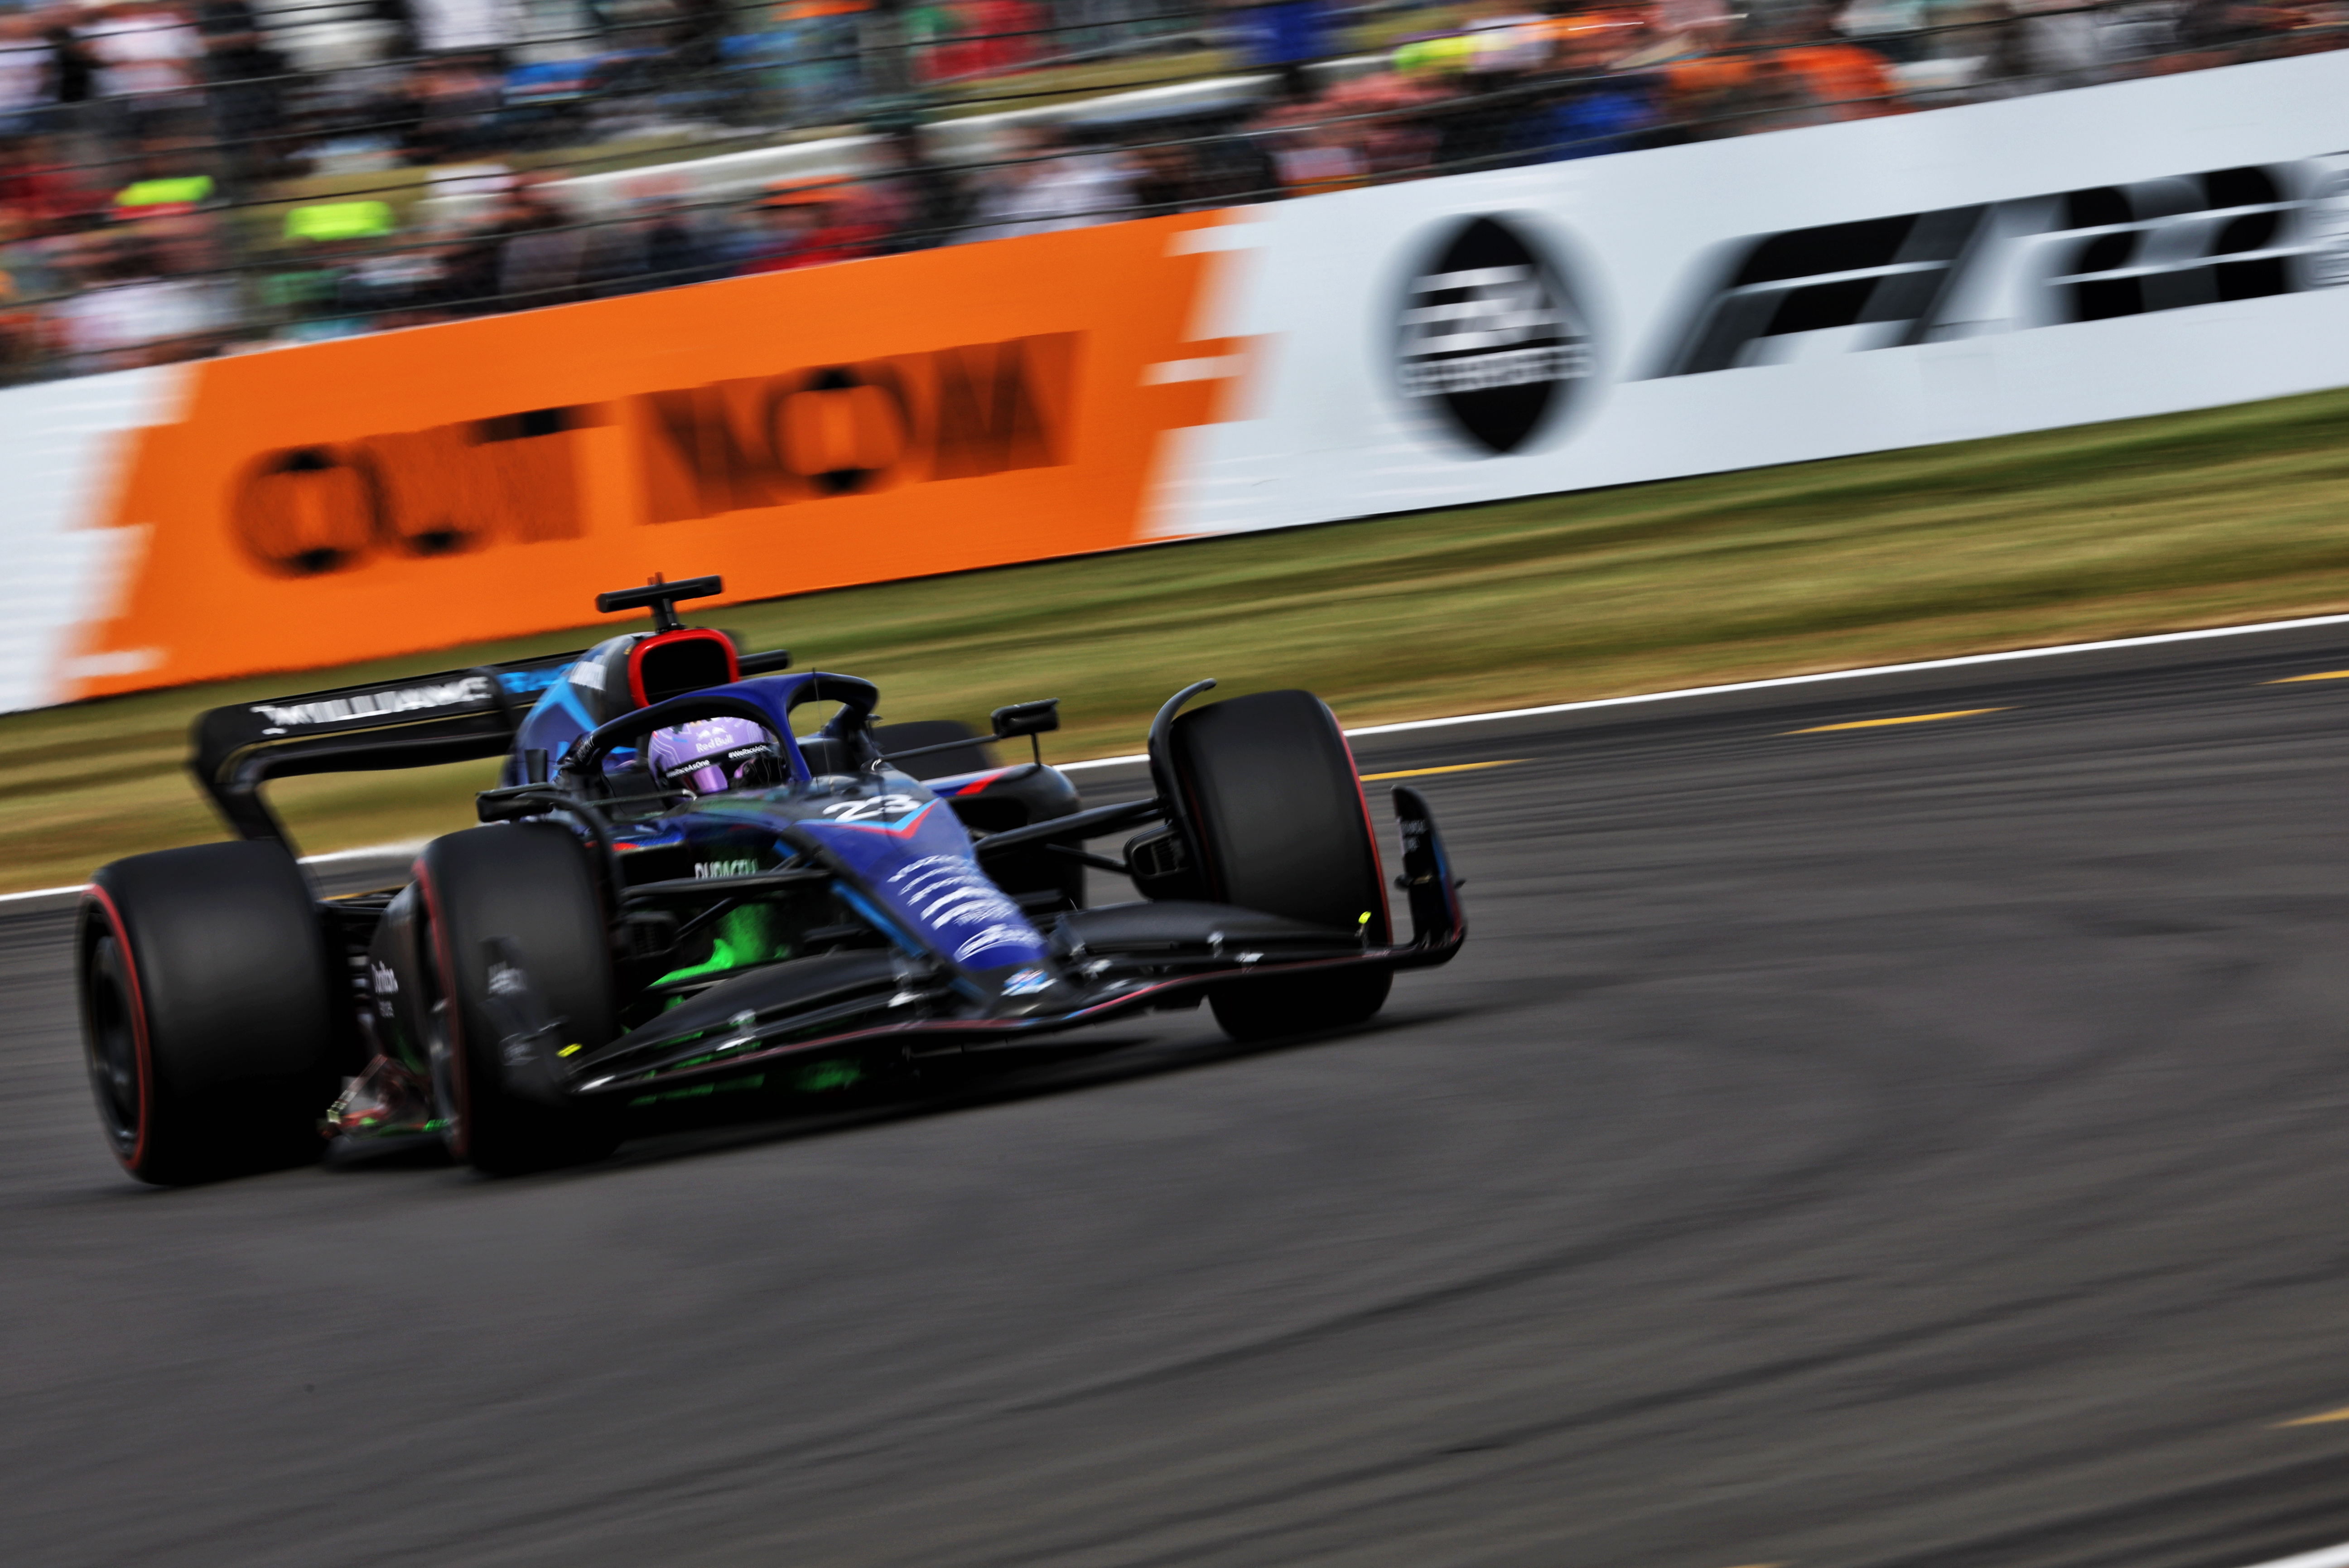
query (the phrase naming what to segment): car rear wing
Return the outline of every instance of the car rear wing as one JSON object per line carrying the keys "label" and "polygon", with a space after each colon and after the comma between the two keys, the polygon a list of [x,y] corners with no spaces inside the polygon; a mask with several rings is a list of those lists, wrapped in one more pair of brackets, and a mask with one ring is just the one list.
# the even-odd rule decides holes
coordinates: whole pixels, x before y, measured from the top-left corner
{"label": "car rear wing", "polygon": [[191,769],[233,830],[244,838],[287,841],[284,829],[261,796],[261,786],[272,778],[324,773],[389,770],[500,756],[511,749],[520,724],[541,693],[582,656],[573,652],[218,708],[202,714],[193,727]]}

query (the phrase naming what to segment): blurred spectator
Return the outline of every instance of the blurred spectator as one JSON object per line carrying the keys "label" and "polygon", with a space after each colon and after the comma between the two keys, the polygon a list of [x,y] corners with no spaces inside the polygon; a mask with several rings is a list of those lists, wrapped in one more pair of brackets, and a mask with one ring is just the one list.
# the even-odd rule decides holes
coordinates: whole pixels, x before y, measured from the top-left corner
{"label": "blurred spectator", "polygon": [[1449,117],[1449,129],[1439,129],[1433,118],[1460,95],[1448,61],[1420,62],[1414,69],[1371,72],[1318,95],[1295,99],[1261,115],[1251,128],[1265,138],[1276,179],[1285,195],[1299,196],[1341,189],[1426,168],[1444,159],[1471,159],[1487,150],[1488,133],[1503,122],[1473,105]]}
{"label": "blurred spectator", "polygon": [[57,47],[45,36],[38,18],[27,12],[0,16],[0,137],[21,137],[47,129],[57,99]]}
{"label": "blurred spectator", "polygon": [[535,308],[586,297],[582,286],[589,259],[589,231],[584,226],[564,222],[559,214],[548,214],[547,219],[514,228],[505,235],[499,250],[494,306],[503,309]]}
{"label": "blurred spectator", "polygon": [[44,348],[40,313],[26,302],[54,291],[52,282],[33,244],[28,242],[31,225],[18,214],[0,207],[0,381],[13,383],[23,379],[38,365]]}
{"label": "blurred spectator", "polygon": [[1012,75],[1037,67],[1056,52],[1048,33],[1053,20],[1049,9],[1019,0],[962,0],[959,8],[968,34],[976,36],[967,58],[975,75]]}
{"label": "blurred spectator", "polygon": [[496,146],[496,122],[501,101],[500,78],[476,56],[459,56],[425,62],[408,78],[408,88],[414,116],[405,136],[406,161],[424,165],[454,162]]}
{"label": "blurred spectator", "polygon": [[258,173],[267,163],[266,143],[283,122],[285,59],[268,44],[247,0],[202,0],[197,12],[198,28],[205,51],[205,74],[212,127],[223,170],[240,178]]}
{"label": "blurred spectator", "polygon": [[1826,10],[1813,10],[1800,16],[1788,29],[1789,41],[1775,57],[1800,79],[1806,93],[1831,119],[1849,120],[1898,111],[1898,89],[1886,57],[1870,48],[1837,38]]}
{"label": "blurred spectator", "polygon": [[199,350],[222,325],[211,283],[199,279],[162,277],[153,249],[134,237],[89,235],[82,253],[81,270],[88,286],[50,307],[50,325],[57,345],[78,373],[91,373],[163,362]]}
{"label": "blurred spectator", "polygon": [[890,192],[865,182],[843,180],[820,182],[809,190],[813,223],[790,265],[795,267],[824,265],[881,254],[898,216]]}
{"label": "blurred spectator", "polygon": [[289,341],[316,341],[365,329],[364,319],[337,320],[337,308],[344,269],[356,256],[337,257],[326,247],[297,254],[261,275],[254,292],[256,305],[264,318],[277,325],[278,337]]}
{"label": "blurred spectator", "polygon": [[26,138],[16,143],[0,161],[0,204],[41,232],[56,232],[94,222],[109,205],[111,193],[96,181],[102,169],[70,160],[57,138]]}
{"label": "blurred spectator", "polygon": [[[69,24],[71,12],[62,7],[55,11],[40,14],[40,26],[51,49],[52,69],[51,89],[57,104],[77,114],[92,100],[92,62],[84,41]],[[64,116],[48,129],[62,129]]]}
{"label": "blurred spectator", "polygon": [[[557,296],[536,295],[538,289],[556,289],[576,280],[580,251],[574,241],[552,235],[565,225],[566,216],[548,189],[549,179],[542,173],[513,181],[449,248],[441,271],[438,302],[450,310],[466,313],[557,303]],[[533,296],[518,304],[508,297],[528,289]],[[550,235],[552,243],[517,243]]]}
{"label": "blurred spectator", "polygon": [[1030,128],[1014,136],[1010,161],[985,171],[971,226],[956,237],[961,243],[1082,227],[1133,215],[1134,170],[1122,154],[1075,149],[1057,128]]}
{"label": "blurred spectator", "polygon": [[751,274],[792,268],[818,221],[813,200],[797,198],[788,189],[771,192],[749,210],[730,247],[729,274]]}
{"label": "blurred spectator", "polygon": [[2094,13],[2079,8],[2075,0],[2008,0],[2008,10],[2015,18],[2009,27],[2011,69],[2006,73],[2034,90],[2092,85],[2105,78],[2098,20]]}
{"label": "blurred spectator", "polygon": [[654,288],[711,280],[730,275],[721,245],[715,244],[693,213],[671,207],[658,213],[645,232],[643,286]]}
{"label": "blurred spectator", "polygon": [[1193,209],[1211,202],[1201,182],[1195,152],[1191,146],[1176,144],[1144,147],[1131,156],[1136,172],[1131,196],[1141,215],[1152,215]]}
{"label": "blurred spectator", "polygon": [[863,90],[864,73],[861,31],[868,0],[781,0],[786,55],[792,62],[783,73],[792,118],[804,122],[850,118],[846,112]]}
{"label": "blurred spectator", "polygon": [[1330,8],[1326,0],[1264,0],[1245,9],[1250,64],[1279,72],[1292,96],[1306,90],[1306,67],[1338,52],[1333,46]]}
{"label": "blurred spectator", "polygon": [[947,81],[959,28],[954,6],[940,0],[916,0],[901,7],[900,16],[912,86],[922,88]]}
{"label": "blurred spectator", "polygon": [[698,215],[684,203],[687,192],[680,187],[663,184],[640,189],[630,199],[626,214],[591,227],[581,277],[586,292],[600,296],[711,280],[730,275],[732,269],[723,245],[712,244]]}
{"label": "blurred spectator", "polygon": [[1927,0],[1851,0],[1835,17],[1835,28],[1847,37],[1861,43],[1897,64],[1908,64],[1923,57],[1929,41],[1917,37],[1917,31],[1929,26],[1930,14]]}
{"label": "blurred spectator", "polygon": [[667,29],[663,63],[666,71],[674,76],[709,72],[720,64],[724,39],[732,29],[729,0],[671,0],[674,19]]}
{"label": "blurred spectator", "polygon": [[1827,123],[1839,116],[1814,90],[1807,78],[1781,54],[1764,54],[1753,57],[1742,79],[1731,94],[1723,134],[1754,134]]}
{"label": "blurred spectator", "polygon": [[1749,41],[1669,67],[1665,76],[1672,117],[1708,137],[1750,134],[1895,112],[1901,107],[1889,62],[1875,51],[1838,38],[1825,9],[1782,9],[1775,21],[1749,28]]}
{"label": "blurred spectator", "polygon": [[483,52],[503,48],[521,41],[507,15],[507,7],[494,0],[406,0],[404,6],[415,48],[436,57],[457,52]]}
{"label": "blurred spectator", "polygon": [[845,180],[825,180],[778,186],[762,200],[756,212],[761,222],[737,270],[748,274],[785,271],[879,254],[889,229],[874,196]]}
{"label": "blurred spectator", "polygon": [[1368,161],[1353,143],[1353,128],[1316,100],[1309,98],[1268,110],[1253,126],[1264,137],[1280,194],[1295,198],[1362,184],[1368,174]]}
{"label": "blurred spectator", "polygon": [[909,124],[882,127],[887,139],[876,155],[877,169],[870,182],[885,192],[897,216],[895,229],[885,248],[900,252],[942,244],[965,215],[966,192],[953,177],[927,158],[919,138]]}
{"label": "blurred spectator", "polygon": [[219,187],[205,169],[214,162],[212,146],[192,137],[170,138],[157,137],[134,148],[127,168],[119,165],[109,171],[110,176],[126,182],[112,194],[112,216],[128,222],[191,213],[214,198]]}
{"label": "blurred spectator", "polygon": [[[1738,135],[2328,47],[2349,42],[2349,0],[1215,0],[1228,26],[1206,26],[1206,0],[601,0],[575,9],[511,0],[79,0],[0,16],[0,379],[114,368],[217,350],[233,332],[315,337],[1113,221],[1138,215]],[[744,168],[855,170],[850,178],[786,177],[743,206]],[[1203,91],[1226,47],[1260,69]],[[684,165],[667,184],[611,176],[665,158]],[[804,151],[792,146],[860,121],[873,130]],[[947,104],[1007,118],[938,124]]]}
{"label": "blurred spectator", "polygon": [[1665,119],[1658,81],[1649,74],[1630,72],[1609,75],[1607,70],[1619,57],[1616,36],[1606,26],[1576,21],[1566,25],[1557,35],[1557,64],[1571,79],[1550,101],[1547,113],[1535,116],[1534,156],[1559,160],[1603,155],[1636,148]]}
{"label": "blurred spectator", "polygon": [[187,128],[202,107],[197,67],[206,54],[202,35],[185,14],[160,0],[115,0],[90,8],[74,32],[91,65],[94,95],[126,119],[129,134],[135,138]]}
{"label": "blurred spectator", "polygon": [[2259,56],[2262,46],[2292,31],[2300,19],[2295,8],[2245,0],[2188,0],[2176,21],[2176,39],[2181,47],[2201,57],[2200,64],[2222,64],[2240,55]]}
{"label": "blurred spectator", "polygon": [[1048,40],[1040,36],[1049,26],[1049,15],[1019,0],[948,0],[923,7],[917,23],[921,36],[932,40],[922,55],[919,80],[944,84],[1013,74],[1034,67],[1046,55]]}

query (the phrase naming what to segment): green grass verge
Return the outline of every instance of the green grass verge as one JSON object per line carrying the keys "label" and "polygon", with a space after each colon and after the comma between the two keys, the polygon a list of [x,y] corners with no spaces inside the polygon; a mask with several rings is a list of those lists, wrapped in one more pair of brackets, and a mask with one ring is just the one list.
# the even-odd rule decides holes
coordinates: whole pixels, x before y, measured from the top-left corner
{"label": "green grass verge", "polygon": [[[878,681],[889,718],[982,717],[1005,701],[1060,696],[1067,727],[1046,749],[1062,760],[1136,750],[1154,706],[1178,685],[1212,674],[1231,692],[1299,684],[1321,692],[1350,724],[2349,608],[2349,532],[2340,522],[2349,464],[2349,389],[2183,415],[1258,535],[769,601],[708,615],[760,647],[790,646],[802,667],[843,670]],[[214,704],[583,645],[592,629],[446,651],[375,665],[158,692],[0,719],[0,885],[11,889],[72,883],[108,857],[220,836],[181,764],[190,720]],[[465,826],[486,764],[289,781],[274,793],[305,850],[331,850]]]}

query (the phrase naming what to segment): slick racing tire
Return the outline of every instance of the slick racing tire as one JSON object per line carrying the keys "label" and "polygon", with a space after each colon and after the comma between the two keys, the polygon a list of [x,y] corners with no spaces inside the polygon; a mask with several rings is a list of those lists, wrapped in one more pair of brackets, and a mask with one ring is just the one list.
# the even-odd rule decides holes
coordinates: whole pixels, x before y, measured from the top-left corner
{"label": "slick racing tire", "polygon": [[[1170,731],[1170,759],[1197,842],[1206,895],[1216,901],[1278,915],[1386,943],[1390,931],[1381,859],[1350,749],[1333,714],[1311,693],[1292,689],[1239,697],[1179,714]],[[1236,1038],[1249,1040],[1358,1023],[1376,1013],[1389,993],[1390,971],[1357,970],[1237,981],[1210,992],[1218,1024]]]}
{"label": "slick racing tire", "polygon": [[336,1028],[337,980],[312,891],[291,854],[277,843],[251,841],[195,846],[129,857],[98,869],[82,902],[76,948],[85,1052],[105,1136],[126,1171],[158,1186],[188,1184],[315,1161],[326,1147],[318,1124],[337,1093],[341,1036]]}
{"label": "slick racing tire", "polygon": [[611,1153],[620,1139],[620,1107],[601,1099],[548,1106],[510,1092],[497,1059],[502,1033],[489,1002],[492,941],[525,971],[547,1013],[561,1021],[564,1044],[599,1045],[616,1036],[615,981],[600,895],[588,852],[569,831],[549,823],[481,826],[444,836],[428,845],[416,867],[425,928],[419,943],[421,1013],[445,1139],[453,1157],[490,1174],[519,1173],[592,1161]]}

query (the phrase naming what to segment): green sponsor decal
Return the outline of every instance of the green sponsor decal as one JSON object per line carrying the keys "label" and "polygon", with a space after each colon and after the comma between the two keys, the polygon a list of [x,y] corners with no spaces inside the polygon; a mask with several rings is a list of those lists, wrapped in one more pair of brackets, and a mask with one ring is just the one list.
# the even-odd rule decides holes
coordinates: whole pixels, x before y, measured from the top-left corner
{"label": "green sponsor decal", "polygon": [[765,1075],[760,1074],[706,1084],[690,1085],[633,1097],[626,1103],[632,1107],[710,1096],[719,1094],[753,1090],[761,1087],[765,1082]]}
{"label": "green sponsor decal", "polygon": [[864,1075],[861,1064],[852,1060],[830,1060],[813,1064],[800,1070],[793,1079],[792,1086],[801,1092],[817,1093],[846,1088],[863,1080]]}
{"label": "green sponsor decal", "polygon": [[728,912],[715,922],[710,956],[703,961],[665,973],[654,984],[659,985],[718,976],[732,971],[790,957],[790,946],[775,934],[776,916],[771,907],[751,904]]}

